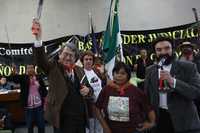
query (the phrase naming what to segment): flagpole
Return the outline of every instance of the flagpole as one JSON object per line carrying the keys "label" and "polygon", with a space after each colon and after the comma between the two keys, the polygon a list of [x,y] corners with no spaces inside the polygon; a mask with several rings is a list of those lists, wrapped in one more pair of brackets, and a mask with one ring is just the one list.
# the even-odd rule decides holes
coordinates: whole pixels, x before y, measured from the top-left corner
{"label": "flagpole", "polygon": [[89,27],[89,35],[91,33],[92,29],[91,30],[92,19],[92,15],[90,11],[88,14],[89,19],[88,23]]}
{"label": "flagpole", "polygon": [[[6,36],[8,44],[9,50],[11,51],[12,50],[11,47],[9,36],[7,28],[7,25],[5,23],[5,28]],[[11,53],[11,64],[15,63],[14,62],[14,58],[12,52]]]}
{"label": "flagpole", "polygon": [[92,16],[90,11],[89,10],[88,17],[88,31],[89,29],[87,39],[84,40],[88,42],[90,39],[90,35],[92,30],[91,27],[91,18]]}
{"label": "flagpole", "polygon": [[198,16],[198,14],[196,8],[192,8],[196,22],[198,22],[199,21]]}
{"label": "flagpole", "polygon": [[200,39],[200,27],[198,15],[196,8],[192,8],[192,10],[194,14],[195,20],[197,23],[197,29],[198,37],[197,38],[199,43]]}
{"label": "flagpole", "polygon": [[92,42],[92,46],[91,51],[96,55],[94,56],[99,57],[99,46],[98,46],[95,34],[94,29],[92,18],[92,16],[91,12],[88,13],[89,17],[89,35],[88,39],[89,37],[88,41],[90,38]]}

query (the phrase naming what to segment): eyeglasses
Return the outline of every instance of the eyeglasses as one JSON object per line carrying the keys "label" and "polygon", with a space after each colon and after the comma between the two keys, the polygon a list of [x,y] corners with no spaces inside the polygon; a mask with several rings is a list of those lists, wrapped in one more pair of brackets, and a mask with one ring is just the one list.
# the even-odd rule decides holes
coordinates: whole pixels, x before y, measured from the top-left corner
{"label": "eyeglasses", "polygon": [[71,53],[63,52],[63,54],[62,52],[63,56],[73,58],[75,57],[75,55]]}

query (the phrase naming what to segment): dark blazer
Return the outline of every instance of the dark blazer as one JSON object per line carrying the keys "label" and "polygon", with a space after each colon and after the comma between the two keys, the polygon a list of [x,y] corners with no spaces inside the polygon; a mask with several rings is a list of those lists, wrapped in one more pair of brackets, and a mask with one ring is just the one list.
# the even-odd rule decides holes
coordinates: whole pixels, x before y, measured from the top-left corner
{"label": "dark blazer", "polygon": [[[49,83],[49,88],[47,98],[47,106],[45,112],[45,119],[51,124],[58,128],[60,127],[60,114],[62,105],[70,89],[74,89],[72,88],[73,86],[71,80],[67,77],[65,77],[64,72],[64,68],[61,64],[54,60],[50,61],[47,58],[47,56],[44,51],[44,47],[40,47],[38,48],[33,48],[34,57],[36,61],[38,66],[47,74]],[[76,66],[74,71],[80,81],[82,78],[84,74],[84,72],[83,68]]]}
{"label": "dark blazer", "polygon": [[[170,70],[171,75],[175,77],[176,81],[176,85],[175,88],[171,88],[167,95],[168,110],[171,116],[173,125],[175,129],[175,131],[180,131],[199,130],[200,132],[200,122],[196,107],[193,102],[194,98],[200,97],[200,76],[198,72],[197,71],[196,65],[192,63],[184,61],[175,61],[172,63],[171,72]],[[155,108],[158,118],[159,116],[158,112],[159,104],[159,93],[158,88],[159,84],[158,79],[158,69],[157,65],[153,65],[148,67],[146,71],[145,84],[145,89],[148,95],[149,99],[151,103]]]}
{"label": "dark blazer", "polygon": [[200,74],[200,58],[196,59],[193,61],[197,66],[197,69]]}

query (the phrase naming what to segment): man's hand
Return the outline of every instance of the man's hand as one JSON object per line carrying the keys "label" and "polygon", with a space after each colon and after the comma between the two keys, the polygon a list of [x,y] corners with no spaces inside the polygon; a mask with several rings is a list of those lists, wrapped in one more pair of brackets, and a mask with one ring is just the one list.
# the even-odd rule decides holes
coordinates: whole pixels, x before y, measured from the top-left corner
{"label": "man's hand", "polygon": [[41,40],[41,36],[42,32],[41,25],[38,19],[34,18],[36,19],[33,19],[32,24],[32,28],[31,28],[33,36],[34,34],[36,39],[36,40],[40,41]]}
{"label": "man's hand", "polygon": [[83,96],[87,96],[90,90],[87,86],[83,85],[82,84],[80,91],[81,95]]}
{"label": "man's hand", "polygon": [[147,121],[145,121],[145,122],[138,125],[140,127],[136,128],[138,131],[144,131],[152,128],[152,126],[153,128],[155,124]]}
{"label": "man's hand", "polygon": [[163,80],[167,80],[168,84],[169,82],[170,87],[172,87],[173,89],[174,85],[174,79],[171,75],[170,72],[169,72],[165,70],[161,70],[160,73],[160,79]]}

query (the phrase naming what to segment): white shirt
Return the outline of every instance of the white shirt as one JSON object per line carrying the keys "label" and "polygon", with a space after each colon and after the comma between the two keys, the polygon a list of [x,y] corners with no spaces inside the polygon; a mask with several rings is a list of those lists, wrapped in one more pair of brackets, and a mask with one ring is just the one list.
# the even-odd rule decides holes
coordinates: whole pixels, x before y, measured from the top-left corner
{"label": "white shirt", "polygon": [[89,81],[90,86],[93,88],[95,97],[95,101],[96,101],[98,97],[100,92],[102,89],[102,81],[101,80],[93,70],[89,70],[89,71],[85,69],[84,70],[84,71],[88,81]]}
{"label": "white shirt", "polygon": [[[165,92],[159,92],[159,107],[164,109],[168,109],[167,100],[167,93]],[[163,65],[163,70],[165,70],[169,72],[170,72],[171,68],[172,65],[170,63],[169,65],[165,66],[167,65]],[[158,76],[160,79],[160,73],[161,69],[159,67],[158,72]]]}
{"label": "white shirt", "polygon": [[38,48],[36,47],[42,47],[42,40],[36,40],[34,43],[34,47]]}

